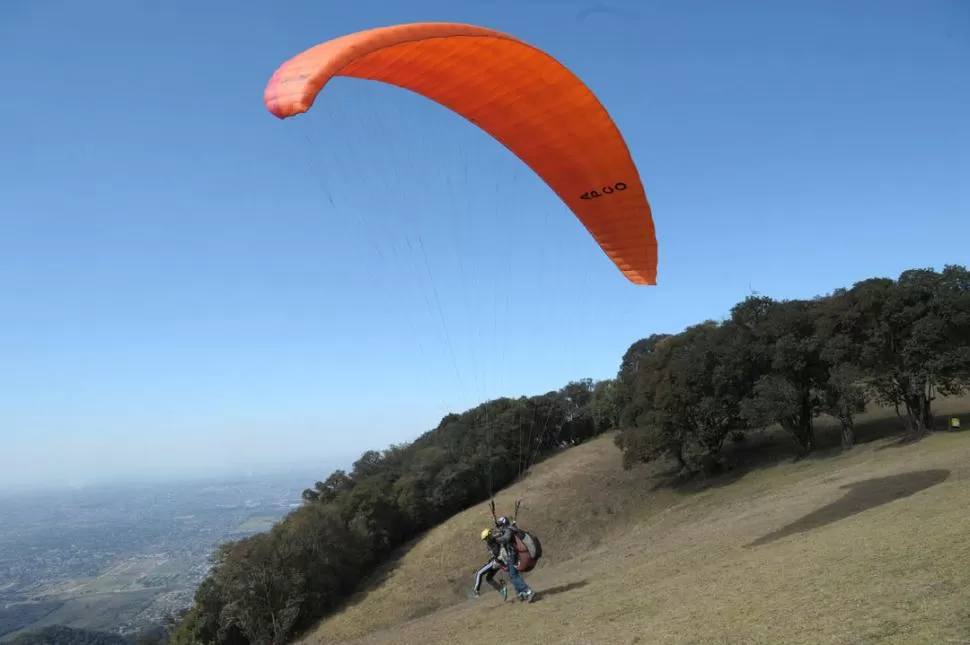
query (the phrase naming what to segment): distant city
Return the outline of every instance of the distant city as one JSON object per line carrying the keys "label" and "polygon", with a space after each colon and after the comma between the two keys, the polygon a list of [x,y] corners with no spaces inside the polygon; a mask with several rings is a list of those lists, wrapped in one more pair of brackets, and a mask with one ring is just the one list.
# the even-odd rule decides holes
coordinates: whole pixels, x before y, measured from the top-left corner
{"label": "distant city", "polygon": [[311,473],[301,468],[300,473],[242,476],[174,483],[107,485],[0,496],[0,640],[26,630],[55,625],[101,630],[128,635],[161,624],[165,616],[191,604],[193,593],[210,568],[209,558],[217,544],[267,530],[301,502],[301,491],[329,474],[330,468]]}

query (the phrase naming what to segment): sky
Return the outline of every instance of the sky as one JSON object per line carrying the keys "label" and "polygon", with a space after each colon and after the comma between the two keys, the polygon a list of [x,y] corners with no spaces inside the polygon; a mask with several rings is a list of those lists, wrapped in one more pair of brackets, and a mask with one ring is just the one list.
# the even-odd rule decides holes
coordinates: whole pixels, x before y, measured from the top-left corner
{"label": "sky", "polygon": [[[6,86],[0,114],[0,488],[318,465],[323,476],[367,450],[410,440],[436,425],[442,416],[495,396],[539,394],[576,379],[614,377],[623,352],[637,339],[724,315],[752,291],[780,298],[812,297],[872,276],[970,261],[970,4],[961,0],[732,0],[613,0],[584,18],[585,0],[431,0],[279,1],[7,0],[0,4],[0,71]],[[516,158],[473,125],[423,98],[377,83],[336,78],[307,114],[281,121],[266,112],[261,94],[275,67],[309,46],[363,28],[423,20],[468,22],[509,32],[551,53],[591,86],[623,132],[652,204],[659,242],[658,286],[629,284],[550,189]]]}

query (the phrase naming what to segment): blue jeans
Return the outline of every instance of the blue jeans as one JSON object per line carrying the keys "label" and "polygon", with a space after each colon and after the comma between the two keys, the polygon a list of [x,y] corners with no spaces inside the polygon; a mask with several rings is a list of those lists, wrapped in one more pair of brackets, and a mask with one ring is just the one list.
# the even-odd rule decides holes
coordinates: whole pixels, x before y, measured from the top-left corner
{"label": "blue jeans", "polygon": [[527,593],[530,589],[521,576],[516,568],[515,562],[508,562],[508,572],[510,581],[518,594],[522,594]]}

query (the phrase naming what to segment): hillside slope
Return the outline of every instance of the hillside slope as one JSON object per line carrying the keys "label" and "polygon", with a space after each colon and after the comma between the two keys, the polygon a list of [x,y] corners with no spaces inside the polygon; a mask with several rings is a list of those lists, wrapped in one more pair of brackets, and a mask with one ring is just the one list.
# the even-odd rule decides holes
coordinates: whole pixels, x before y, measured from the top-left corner
{"label": "hillside slope", "polygon": [[309,644],[493,643],[499,630],[522,643],[934,643],[970,636],[970,517],[970,433],[938,434],[914,445],[896,448],[883,439],[839,456],[787,463],[750,472],[733,483],[692,494],[655,490],[648,468],[623,472],[611,437],[604,437],[539,464],[526,480],[497,496],[500,513],[517,497],[524,500],[520,521],[543,537],[544,561],[526,579],[542,596],[534,605],[502,604],[495,593],[467,601],[473,573],[485,554],[476,536],[489,521],[485,506],[468,510],[422,537],[348,606],[303,640]]}

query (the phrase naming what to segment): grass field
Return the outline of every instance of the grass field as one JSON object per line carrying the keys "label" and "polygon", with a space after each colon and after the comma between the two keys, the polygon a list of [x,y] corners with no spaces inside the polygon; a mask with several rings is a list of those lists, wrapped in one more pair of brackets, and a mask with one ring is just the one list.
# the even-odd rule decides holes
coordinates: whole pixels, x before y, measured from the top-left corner
{"label": "grass field", "polygon": [[152,555],[131,558],[93,578],[69,580],[47,587],[36,595],[43,601],[9,606],[0,612],[0,638],[9,639],[21,631],[28,631],[55,625],[110,631],[139,619],[139,614],[152,609],[154,603],[163,595],[175,593],[186,586],[178,580],[188,565],[161,555]]}
{"label": "grass field", "polygon": [[[78,628],[110,631],[119,625],[133,618],[140,612],[149,607],[158,593],[156,589],[117,592],[93,593],[80,597],[63,599],[47,614],[22,627],[23,631],[35,630],[46,626],[63,625]],[[5,638],[12,638],[17,632],[6,634]]]}
{"label": "grass field", "polygon": [[249,518],[236,527],[232,532],[237,534],[248,533],[267,531],[280,519],[272,516],[258,516]]}
{"label": "grass field", "polygon": [[[490,589],[480,600],[467,600],[473,573],[486,555],[476,536],[489,523],[486,506],[468,510],[414,542],[343,609],[302,640],[308,645],[343,643],[386,645],[482,644],[509,639],[521,644],[771,644],[944,644],[970,641],[970,432],[938,433],[910,446],[879,437],[896,422],[882,411],[864,417],[859,436],[868,442],[844,453],[824,448],[837,440],[837,432],[821,432],[819,455],[793,464],[775,436],[764,437],[743,448],[739,468],[720,479],[691,484],[690,490],[665,487],[657,466],[621,471],[619,453],[608,435],[537,465],[526,479],[496,497],[500,513],[521,497],[520,523],[541,535],[545,554],[538,568],[525,577],[541,596],[534,604],[505,603]],[[942,401],[936,411],[942,416],[970,411],[970,399]]]}

